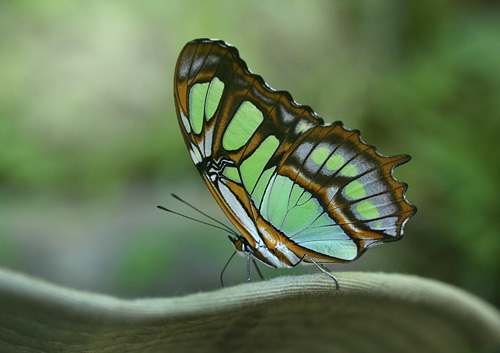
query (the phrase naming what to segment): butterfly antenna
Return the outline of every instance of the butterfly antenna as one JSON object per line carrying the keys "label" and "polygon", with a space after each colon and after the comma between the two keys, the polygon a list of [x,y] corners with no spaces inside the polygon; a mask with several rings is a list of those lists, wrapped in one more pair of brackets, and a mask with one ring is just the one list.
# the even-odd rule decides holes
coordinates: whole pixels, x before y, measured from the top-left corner
{"label": "butterfly antenna", "polygon": [[222,222],[207,214],[196,207],[192,205],[175,194],[171,194],[171,196],[178,200],[204,216],[215,222],[223,227],[229,232],[234,235],[237,235],[237,233],[225,224]]}
{"label": "butterfly antenna", "polygon": [[192,217],[187,216],[178,212],[174,211],[158,205],[157,207],[162,210],[169,212],[188,219],[195,221],[199,223],[213,227],[227,232],[233,235],[237,236],[238,234],[228,227],[222,227],[217,225],[202,221]]}

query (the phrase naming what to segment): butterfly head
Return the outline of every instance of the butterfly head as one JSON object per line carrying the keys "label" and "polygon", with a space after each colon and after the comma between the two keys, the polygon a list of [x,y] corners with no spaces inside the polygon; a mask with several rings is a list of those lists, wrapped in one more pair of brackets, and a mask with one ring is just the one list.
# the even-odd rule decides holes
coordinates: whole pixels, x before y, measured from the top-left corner
{"label": "butterfly head", "polygon": [[235,237],[229,236],[228,237],[233,244],[235,248],[235,249],[238,253],[243,255],[246,256],[249,254],[253,254],[254,252],[252,247],[244,237],[240,235],[239,235]]}

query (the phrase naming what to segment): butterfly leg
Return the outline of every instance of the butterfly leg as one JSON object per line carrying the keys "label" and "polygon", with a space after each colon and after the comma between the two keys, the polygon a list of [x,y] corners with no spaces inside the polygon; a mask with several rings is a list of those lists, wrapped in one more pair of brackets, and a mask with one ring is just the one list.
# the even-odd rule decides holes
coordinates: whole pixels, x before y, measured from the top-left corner
{"label": "butterfly leg", "polygon": [[311,262],[322,272],[331,278],[335,283],[336,288],[338,291],[339,287],[339,283],[336,277],[330,273],[326,267],[322,264],[320,264],[318,263],[309,256],[306,254],[305,253],[302,257],[293,267],[297,266],[299,264],[306,258]]}
{"label": "butterfly leg", "polygon": [[264,280],[264,278],[258,266],[256,261],[254,260],[256,259],[252,259],[252,261],[257,272],[261,280]]}
{"label": "butterfly leg", "polygon": [[251,260],[261,280],[264,280],[264,278],[254,258],[251,258],[251,254],[249,252],[247,255],[247,282],[249,282],[251,281],[250,264],[250,260]]}
{"label": "butterfly leg", "polygon": [[220,282],[222,287],[224,287],[223,279],[223,275],[228,265],[233,258],[236,254],[237,252],[235,251],[230,257],[224,266],[220,274]]}
{"label": "butterfly leg", "polygon": [[251,257],[250,253],[247,253],[247,283],[251,281],[250,264]]}

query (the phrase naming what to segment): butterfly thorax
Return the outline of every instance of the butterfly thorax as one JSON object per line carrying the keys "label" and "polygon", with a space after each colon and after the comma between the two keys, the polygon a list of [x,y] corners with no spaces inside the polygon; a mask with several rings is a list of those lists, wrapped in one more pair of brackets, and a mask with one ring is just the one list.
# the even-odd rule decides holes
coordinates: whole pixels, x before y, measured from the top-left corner
{"label": "butterfly thorax", "polygon": [[270,267],[277,268],[288,268],[296,266],[297,264],[301,262],[301,258],[290,252],[284,244],[278,243],[276,247],[272,248],[268,248],[265,244],[259,243],[257,247],[252,246],[245,237],[240,235],[236,237],[228,236],[234,246],[236,251],[241,255],[245,257],[249,256]]}

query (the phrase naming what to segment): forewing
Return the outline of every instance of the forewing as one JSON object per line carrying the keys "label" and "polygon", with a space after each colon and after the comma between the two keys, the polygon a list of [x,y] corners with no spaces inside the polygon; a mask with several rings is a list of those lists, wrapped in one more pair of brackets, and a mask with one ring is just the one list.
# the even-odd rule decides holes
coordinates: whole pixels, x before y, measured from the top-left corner
{"label": "forewing", "polygon": [[[237,49],[221,41],[199,39],[187,44],[181,53],[176,68],[174,90],[178,118],[184,138],[193,160],[219,203],[241,232],[241,218],[248,218],[244,223],[254,222],[256,217],[255,210],[251,207],[250,198],[263,174],[268,177],[294,142],[308,130],[323,122],[308,107],[296,105],[288,92],[273,90],[267,86],[261,77],[250,72],[244,61],[240,59]],[[210,171],[217,172],[216,178]]]}

